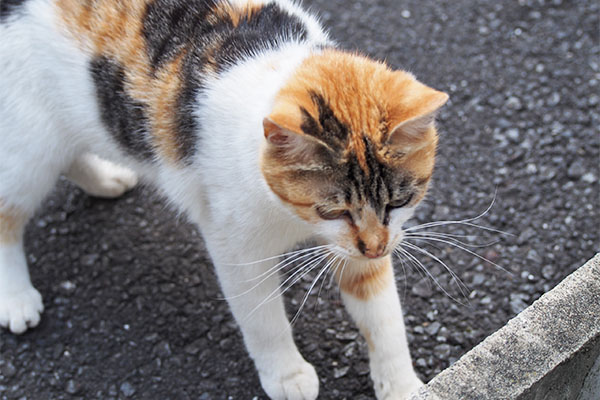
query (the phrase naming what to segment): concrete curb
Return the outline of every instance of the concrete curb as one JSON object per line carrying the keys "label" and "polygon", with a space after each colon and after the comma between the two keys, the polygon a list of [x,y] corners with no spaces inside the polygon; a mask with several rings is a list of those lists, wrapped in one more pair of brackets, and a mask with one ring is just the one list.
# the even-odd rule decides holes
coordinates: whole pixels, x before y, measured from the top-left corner
{"label": "concrete curb", "polygon": [[452,366],[442,372],[410,398],[410,400],[505,400],[509,399],[562,400],[600,400],[600,289],[600,257],[599,253],[500,329],[466,354]]}

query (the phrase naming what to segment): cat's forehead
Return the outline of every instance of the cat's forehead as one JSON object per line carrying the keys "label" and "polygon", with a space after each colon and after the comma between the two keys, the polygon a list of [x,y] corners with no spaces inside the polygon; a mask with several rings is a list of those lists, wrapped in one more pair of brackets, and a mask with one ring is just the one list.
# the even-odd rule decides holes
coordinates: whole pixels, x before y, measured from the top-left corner
{"label": "cat's forehead", "polygon": [[[385,139],[390,127],[390,109],[395,101],[390,98],[390,85],[398,80],[394,73],[383,64],[363,57],[333,50],[326,50],[308,58],[298,69],[295,75],[281,91],[279,96],[283,103],[292,103],[298,110],[286,110],[288,115],[293,114],[292,123],[296,125],[293,129],[314,137],[337,149],[343,147],[360,153],[364,148],[363,136],[368,136],[376,146]],[[413,78],[407,73],[407,78]]]}
{"label": "cat's forehead", "polygon": [[[355,153],[361,167],[367,171],[367,143],[373,146],[379,158],[394,162],[391,158],[392,154],[386,151],[386,143],[392,130],[400,123],[420,114],[420,90],[426,87],[418,83],[412,74],[402,71],[393,71],[384,64],[365,57],[336,50],[327,49],[308,57],[298,68],[286,85],[279,91],[271,117],[275,122],[292,131],[308,135],[326,144],[331,149],[341,154]],[[433,140],[431,136],[425,140]]]}
{"label": "cat's forehead", "polygon": [[364,149],[359,153],[352,151],[340,159],[336,169],[336,173],[331,176],[330,187],[336,192],[335,203],[352,204],[356,206],[370,205],[374,210],[381,210],[393,199],[400,198],[414,191],[417,187],[415,178],[408,170],[391,165],[380,159],[376,156],[374,147],[366,136],[364,142]]}

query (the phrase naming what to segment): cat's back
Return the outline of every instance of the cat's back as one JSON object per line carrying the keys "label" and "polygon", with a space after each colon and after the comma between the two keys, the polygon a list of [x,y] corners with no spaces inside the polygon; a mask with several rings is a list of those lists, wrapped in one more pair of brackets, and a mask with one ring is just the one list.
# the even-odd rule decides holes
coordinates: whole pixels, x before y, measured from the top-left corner
{"label": "cat's back", "polygon": [[327,38],[314,17],[304,11],[291,1],[275,0],[2,0],[0,24],[0,87],[6,98],[0,112],[25,118],[32,109],[54,110],[53,118],[69,115],[65,124],[77,132],[106,130],[131,154],[142,160],[150,160],[156,156],[150,149],[157,149],[161,157],[175,163],[185,162],[193,156],[200,127],[195,118],[194,109],[199,94],[213,81],[235,66],[266,51],[275,50],[289,43],[327,43]]}

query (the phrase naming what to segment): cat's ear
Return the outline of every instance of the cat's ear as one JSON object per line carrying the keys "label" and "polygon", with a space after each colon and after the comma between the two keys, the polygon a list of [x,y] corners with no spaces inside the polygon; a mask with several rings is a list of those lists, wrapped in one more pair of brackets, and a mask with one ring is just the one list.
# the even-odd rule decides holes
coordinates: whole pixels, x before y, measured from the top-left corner
{"label": "cat's ear", "polygon": [[286,147],[293,146],[296,138],[299,135],[285,128],[284,128],[273,121],[268,117],[263,119],[263,124],[264,134],[266,139],[269,144],[278,147]]}
{"label": "cat's ear", "polygon": [[446,93],[435,90],[415,81],[413,84],[412,93],[409,104],[403,104],[403,111],[399,120],[392,120],[392,128],[386,142],[387,145],[406,151],[414,151],[427,142],[435,121],[435,117],[438,111],[447,101],[449,97]]}
{"label": "cat's ear", "polygon": [[270,117],[265,117],[263,121],[264,134],[267,142],[270,147],[275,150],[285,154],[289,157],[300,158],[314,158],[315,154],[322,150],[323,144],[319,141],[309,136],[294,131],[283,126],[273,121]]}

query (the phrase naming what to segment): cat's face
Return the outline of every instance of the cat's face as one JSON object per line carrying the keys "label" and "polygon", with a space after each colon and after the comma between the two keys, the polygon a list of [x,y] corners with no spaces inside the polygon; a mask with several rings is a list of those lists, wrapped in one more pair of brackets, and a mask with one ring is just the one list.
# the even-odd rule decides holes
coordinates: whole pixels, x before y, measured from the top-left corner
{"label": "cat's face", "polygon": [[434,114],[447,100],[447,95],[427,87],[406,72],[390,70],[383,64],[359,56],[328,50],[306,59],[278,95],[272,113],[263,121],[266,141],[262,159],[262,171],[272,191],[301,218],[313,224],[315,233],[335,245],[345,256],[360,259],[378,258],[389,254],[402,238],[402,225],[412,214],[414,208],[424,196],[433,171],[437,137],[434,125]]}

